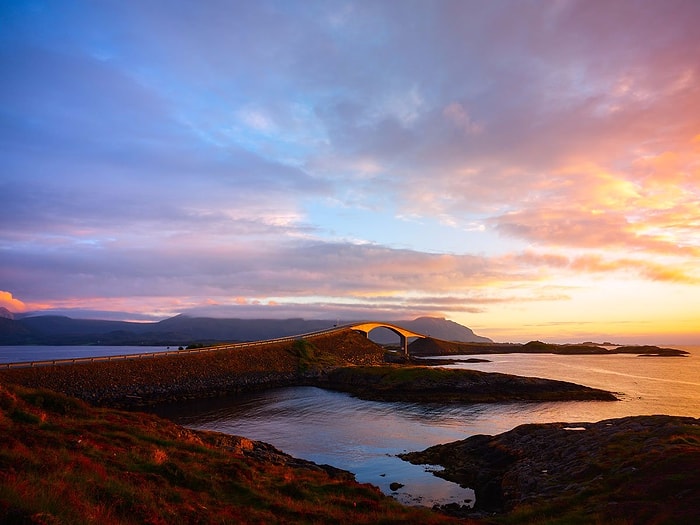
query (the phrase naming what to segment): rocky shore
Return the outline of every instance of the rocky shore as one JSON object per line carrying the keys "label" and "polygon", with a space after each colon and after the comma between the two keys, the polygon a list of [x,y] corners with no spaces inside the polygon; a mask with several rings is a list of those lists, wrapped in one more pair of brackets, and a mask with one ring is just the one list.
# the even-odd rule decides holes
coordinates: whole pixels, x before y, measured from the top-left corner
{"label": "rocky shore", "polygon": [[487,516],[501,512],[506,523],[700,523],[700,419],[685,417],[658,416],[637,416],[591,423],[560,423],[523,425],[497,436],[478,435],[460,441],[431,447],[421,452],[411,452],[399,456],[415,464],[439,465],[445,469],[434,474],[473,489],[476,495],[475,513],[462,508],[466,515]]}
{"label": "rocky shore", "polygon": [[651,345],[606,347],[591,343],[569,344],[553,344],[534,340],[524,344],[514,343],[470,343],[446,341],[430,338],[423,338],[413,341],[409,346],[410,355],[419,356],[461,355],[488,354],[525,353],[548,353],[566,355],[600,355],[623,354],[634,354],[640,357],[685,357],[690,354],[683,350],[655,346]]}
{"label": "rocky shore", "polygon": [[347,392],[364,399],[383,401],[398,401],[440,403],[477,403],[523,401],[575,401],[586,400],[613,401],[618,400],[613,393],[562,381],[469,370],[400,365],[376,367],[349,367],[337,368],[320,377],[317,384],[326,388]]}
{"label": "rocky shore", "polygon": [[297,385],[310,385],[348,392],[367,399],[449,403],[454,402],[597,400],[611,401],[617,398],[611,393],[567,382],[465,370],[449,370],[426,366],[387,365],[383,348],[355,331],[348,330],[338,334],[244,348],[198,353],[28,368],[0,369],[0,382],[16,384],[31,388],[45,388],[76,397],[97,406],[136,407],[194,399],[220,396],[259,389]]}

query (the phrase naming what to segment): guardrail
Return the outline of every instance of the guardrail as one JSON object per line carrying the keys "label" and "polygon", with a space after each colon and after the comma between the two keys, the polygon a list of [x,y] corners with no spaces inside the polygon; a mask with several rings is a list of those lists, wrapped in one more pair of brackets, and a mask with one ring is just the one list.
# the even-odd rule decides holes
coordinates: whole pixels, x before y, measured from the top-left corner
{"label": "guardrail", "polygon": [[207,347],[178,350],[168,350],[160,352],[153,352],[134,354],[126,354],[110,356],[102,356],[48,360],[7,363],[0,363],[0,369],[23,368],[66,365],[104,361],[114,361],[140,359],[199,353],[204,353],[223,350],[229,350],[280,343],[302,339],[307,339],[322,336],[354,326],[355,323],[313,332],[297,335],[258,341],[224,344]]}

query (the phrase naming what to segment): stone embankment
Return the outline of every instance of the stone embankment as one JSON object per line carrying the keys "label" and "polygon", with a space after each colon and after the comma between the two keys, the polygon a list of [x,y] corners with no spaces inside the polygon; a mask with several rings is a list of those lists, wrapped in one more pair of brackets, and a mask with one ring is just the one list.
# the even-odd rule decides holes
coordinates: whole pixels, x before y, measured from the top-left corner
{"label": "stone embankment", "polygon": [[339,334],[315,337],[301,344],[296,341],[194,354],[173,355],[131,360],[108,361],[33,368],[0,369],[0,382],[17,384],[31,388],[45,388],[73,396],[95,405],[128,407],[216,396],[250,390],[305,383],[329,367],[348,365],[376,365],[384,362],[384,350],[357,332],[348,330]]}
{"label": "stone embankment", "polygon": [[0,369],[0,382],[12,383],[31,388],[45,388],[73,396],[98,406],[135,407],[193,399],[221,396],[238,392],[293,385],[311,385],[348,392],[363,398],[376,400],[453,403],[477,403],[507,401],[617,400],[612,393],[566,382],[468,370],[449,370],[425,366],[385,365],[385,350],[354,330],[345,332],[242,348],[142,358],[23,368]]}
{"label": "stone embankment", "polygon": [[556,516],[559,523],[700,523],[700,419],[669,416],[636,416],[593,423],[560,423],[523,425],[497,436],[479,435],[455,442],[431,447],[421,452],[410,452],[399,456],[412,463],[438,465],[445,467],[435,475],[474,489],[476,497],[475,508],[481,512],[508,512],[514,522],[530,523],[536,516]]}

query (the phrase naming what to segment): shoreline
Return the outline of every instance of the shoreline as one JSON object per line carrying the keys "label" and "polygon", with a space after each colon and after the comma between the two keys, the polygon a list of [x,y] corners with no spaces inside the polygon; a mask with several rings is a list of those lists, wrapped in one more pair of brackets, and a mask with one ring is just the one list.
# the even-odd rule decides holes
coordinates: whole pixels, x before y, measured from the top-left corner
{"label": "shoreline", "polygon": [[[406,391],[411,385],[424,396],[427,379],[438,386],[437,392],[441,399],[418,399],[417,402],[453,402],[449,399],[460,381],[454,382],[456,377],[493,380],[498,376],[509,381],[517,378],[516,382],[531,379],[504,374],[480,373],[473,374],[471,370],[454,375],[451,371],[437,369],[433,367],[397,366],[384,365],[384,350],[360,335],[358,339],[351,335],[341,340],[309,343],[301,341],[285,346],[280,346],[257,355],[240,355],[212,352],[207,360],[197,359],[179,362],[175,376],[170,375],[170,381],[174,377],[182,383],[184,377],[190,386],[196,386],[194,392],[198,398],[251,389],[268,388],[291,381],[291,386],[302,384],[320,386],[317,382],[323,381],[326,374],[333,374],[328,370],[334,370],[341,376],[348,374],[342,381],[338,378],[334,379],[337,384],[349,384],[366,388],[370,386],[383,391],[380,397],[385,398],[400,394],[403,401],[415,394]],[[52,367],[12,370],[16,377],[24,375],[26,380],[45,379],[53,375],[55,380],[62,375],[64,376],[56,383],[76,389],[89,380],[93,387],[101,388],[109,395],[102,398],[102,406],[123,403],[131,409],[137,409],[144,404],[142,398],[124,398],[124,392],[138,387],[138,380],[149,379],[164,379],[164,365],[174,365],[169,359],[184,359],[180,357],[166,357],[148,361],[159,366],[150,365],[134,376],[138,370],[123,362],[101,363],[99,369],[83,365],[72,367],[60,367],[63,372],[57,374],[59,367]],[[477,509],[476,514],[463,508],[449,507],[438,510],[470,519],[488,520],[483,509]],[[217,371],[215,375],[217,386],[225,385],[227,389],[234,385],[239,390],[210,390],[197,375]],[[34,418],[34,409],[28,409],[26,418],[30,424],[41,423],[41,413]],[[189,398],[184,396],[193,394],[185,389],[177,392],[174,401]],[[397,382],[392,374],[408,374],[408,383]],[[34,395],[34,399],[52,399],[53,393]],[[65,373],[68,369],[81,371],[76,384],[75,376]],[[274,362],[276,369],[262,373],[260,369],[269,366]],[[8,376],[0,370],[0,383],[6,382]],[[539,505],[544,503],[536,498],[527,505]],[[231,371],[239,373],[235,381],[231,382]],[[570,427],[578,427],[589,424],[571,423]],[[391,388],[385,388],[381,386],[382,381],[386,381]],[[139,419],[143,413],[129,412]],[[505,512],[521,512],[514,507]],[[379,383],[374,384],[377,375],[381,376]],[[18,419],[16,415],[8,416],[10,420]],[[448,381],[444,375],[443,371],[452,378]],[[178,432],[191,432],[181,427]],[[533,429],[540,425],[524,425]],[[455,402],[475,402],[462,399]],[[349,363],[355,365],[350,367],[341,367]],[[224,377],[228,377],[227,382],[221,382]],[[257,445],[245,445],[255,449]],[[276,468],[273,464],[264,468]],[[229,438],[222,435],[221,441]],[[496,403],[506,399],[495,399]],[[99,383],[106,380],[108,385]],[[690,445],[700,443],[700,439]],[[272,454],[270,459],[278,457]],[[172,390],[165,397],[172,395]],[[161,380],[160,387],[165,386]],[[572,435],[574,431],[566,431]],[[163,391],[158,396],[163,397]],[[535,384],[537,388],[543,386]],[[535,450],[534,454],[541,454]]]}
{"label": "shoreline", "polygon": [[437,465],[443,468],[434,475],[474,489],[476,498],[473,510],[465,507],[447,509],[460,516],[483,516],[494,513],[518,522],[529,523],[535,516],[556,515],[559,522],[583,520],[602,523],[623,521],[633,523],[691,523],[700,520],[700,507],[696,503],[700,495],[700,418],[658,415],[654,416],[633,416],[590,423],[525,424],[498,435],[478,435],[454,442],[430,447],[422,451],[399,454],[400,458],[415,464]]}
{"label": "shoreline", "polygon": [[544,343],[540,341],[531,341],[527,343],[503,343],[455,342],[426,338],[416,340],[409,345],[409,352],[415,357],[431,356],[508,354],[512,353],[525,354],[547,353],[565,355],[600,355],[635,354],[640,357],[648,356],[669,357],[686,357],[691,354],[685,350],[649,345],[610,345],[616,348],[609,348],[591,343],[569,344],[562,344]]}
{"label": "shoreline", "polygon": [[[390,385],[396,378],[380,383],[376,381],[380,364],[383,375],[397,365],[387,365],[385,349],[351,329],[338,334],[306,340],[302,339],[243,348],[177,355],[166,355],[147,359],[117,360],[49,366],[0,369],[0,381],[32,388],[45,388],[76,397],[97,406],[132,408],[193,399],[214,397],[281,386],[310,385],[348,391],[354,388],[357,395],[362,384],[368,396],[374,388],[386,398],[412,395],[414,400],[430,402],[419,391],[429,388],[433,401],[476,402],[514,400],[562,400],[595,399],[614,400],[613,393],[607,392],[604,396],[585,386],[548,380],[472,371],[440,371],[434,367],[424,366],[420,376],[413,376],[414,388],[403,382],[392,395]],[[509,387],[500,393],[492,384],[498,384]],[[346,377],[349,373],[354,377],[349,383]]]}

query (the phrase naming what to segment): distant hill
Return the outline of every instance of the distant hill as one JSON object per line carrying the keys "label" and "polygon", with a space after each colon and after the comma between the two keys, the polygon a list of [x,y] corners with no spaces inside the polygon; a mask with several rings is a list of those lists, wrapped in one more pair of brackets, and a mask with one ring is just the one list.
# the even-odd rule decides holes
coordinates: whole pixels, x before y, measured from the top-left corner
{"label": "distant hill", "polygon": [[335,324],[331,320],[306,320],[298,318],[280,320],[276,319],[252,319],[192,317],[185,315],[180,315],[155,323],[154,329],[162,333],[174,333],[189,340],[244,341],[250,341],[297,335],[330,328]]}
{"label": "distant hill", "polygon": [[471,329],[455,322],[444,318],[430,317],[420,317],[412,321],[397,321],[394,324],[413,331],[439,339],[457,342],[494,342],[486,337],[476,335]]}
{"label": "distant hill", "polygon": [[[78,319],[54,315],[13,318],[10,311],[0,317],[0,345],[44,344],[49,345],[185,345],[193,343],[203,343],[210,344],[220,342],[251,341],[296,335],[331,328],[339,322],[330,320],[278,319],[223,319],[180,315],[158,322],[142,323],[118,321]],[[442,339],[463,342],[489,342],[489,339],[475,335],[471,329],[445,319],[422,317],[411,321],[401,321],[392,323],[407,329]],[[377,330],[372,332],[372,339],[378,342],[393,342],[397,336],[388,331]]]}

